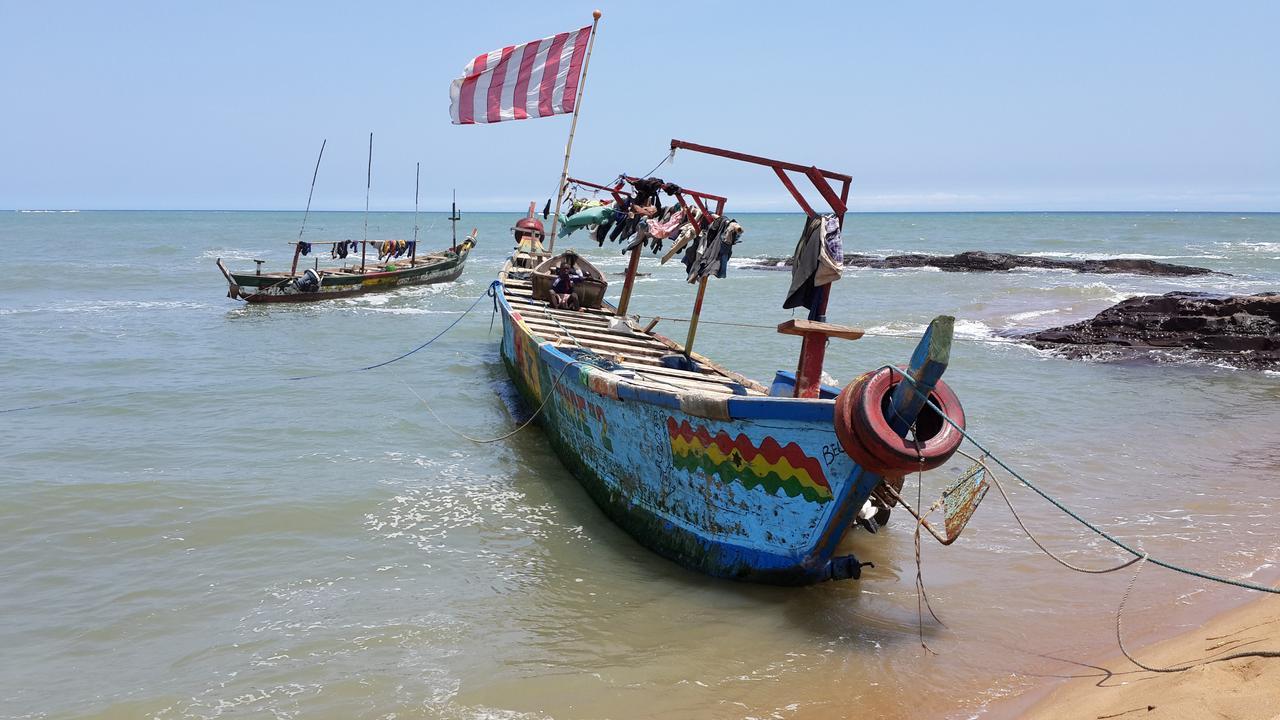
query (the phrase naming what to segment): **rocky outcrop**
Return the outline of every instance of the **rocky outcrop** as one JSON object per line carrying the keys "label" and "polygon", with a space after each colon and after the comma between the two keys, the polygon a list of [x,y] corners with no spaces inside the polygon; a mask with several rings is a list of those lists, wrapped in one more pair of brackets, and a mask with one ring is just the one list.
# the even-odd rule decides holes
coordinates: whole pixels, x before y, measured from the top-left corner
{"label": "rocky outcrop", "polygon": [[1138,354],[1158,350],[1173,350],[1186,357],[1212,360],[1247,369],[1280,369],[1280,293],[1234,296],[1192,292],[1174,292],[1159,296],[1145,296],[1128,299],[1083,322],[1021,336],[1021,340],[1039,348],[1057,349],[1070,356],[1079,357]]}
{"label": "rocky outcrop", "polygon": [[[847,253],[844,257],[844,266],[883,269],[933,267],[952,272],[1005,272],[1020,268],[1066,269],[1084,273],[1115,274],[1119,273],[1161,276],[1182,276],[1222,274],[1205,268],[1158,262],[1147,259],[1120,258],[1097,260],[1074,260],[978,251],[970,251],[948,256],[914,254],[880,257]],[[755,269],[785,269],[790,267],[790,258],[769,257],[744,267]]]}

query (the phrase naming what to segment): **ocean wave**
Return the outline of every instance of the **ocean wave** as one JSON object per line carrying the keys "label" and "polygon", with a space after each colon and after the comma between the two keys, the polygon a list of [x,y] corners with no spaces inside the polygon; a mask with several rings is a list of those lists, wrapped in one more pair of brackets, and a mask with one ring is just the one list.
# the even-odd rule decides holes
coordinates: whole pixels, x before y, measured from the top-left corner
{"label": "ocean wave", "polygon": [[[1074,283],[1050,286],[1017,286],[1008,288],[1003,294],[1017,296],[1031,296],[1038,298],[1059,299],[1067,302],[1076,301],[1104,301],[1114,304],[1130,298],[1153,293],[1147,293],[1130,290],[1122,290],[1103,282],[1094,282],[1090,283]],[[1070,306],[1058,309],[1073,309]]]}
{"label": "ocean wave", "polygon": [[15,212],[26,214],[53,214],[78,213],[81,211],[72,209],[68,210],[46,209],[20,209]]}
{"label": "ocean wave", "polygon": [[[955,320],[954,331],[954,337],[987,342],[1003,343],[1012,342],[1009,338],[997,336],[992,328],[982,321],[959,318]],[[866,328],[865,333],[869,336],[910,337],[918,337],[928,328],[928,324],[906,321],[896,321]]]}
{"label": "ocean wave", "polygon": [[400,314],[405,315],[458,315],[463,311],[457,310],[435,310],[423,308],[419,308],[407,307],[409,308],[365,307],[364,311],[375,313]]}
{"label": "ocean wave", "polygon": [[270,259],[271,253],[267,253],[244,250],[224,250],[207,250],[199,254],[197,258],[201,260],[214,260],[221,259],[225,261],[248,262],[259,259]]}
{"label": "ocean wave", "polygon": [[1280,252],[1280,242],[1250,241],[1239,241],[1235,242],[1214,242],[1216,246],[1232,249],[1236,249],[1246,252],[1254,252],[1252,253],[1267,252],[1271,253]]}
{"label": "ocean wave", "polygon": [[56,305],[21,308],[0,308],[0,315],[8,315],[30,313],[93,313],[114,312],[123,309],[162,310],[201,309],[213,307],[211,304],[188,301],[104,301],[86,301]]}
{"label": "ocean wave", "polygon": [[1059,308],[1048,309],[1029,311],[1017,313],[1009,316],[1007,320],[1017,323],[1043,316],[1062,312]]}
{"label": "ocean wave", "polygon": [[1210,254],[1197,254],[1161,255],[1141,253],[1124,253],[1118,254],[1090,252],[1038,251],[1021,254],[1031,257],[1058,258],[1067,259],[1090,260],[1127,259],[1158,260],[1189,259],[1226,259],[1226,256]]}

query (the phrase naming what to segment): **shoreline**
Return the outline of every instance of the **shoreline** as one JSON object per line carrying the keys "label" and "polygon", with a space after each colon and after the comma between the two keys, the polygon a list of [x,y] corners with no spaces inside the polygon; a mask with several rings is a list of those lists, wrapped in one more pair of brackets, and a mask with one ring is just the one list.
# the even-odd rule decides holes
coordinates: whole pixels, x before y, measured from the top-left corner
{"label": "shoreline", "polygon": [[[1101,662],[1088,664],[1099,669],[1096,675],[1075,678],[1031,690],[1020,704],[1015,698],[1003,707],[1014,716],[1031,720],[1067,719],[1094,720],[1176,719],[1213,717],[1228,720],[1276,720],[1280,714],[1280,658],[1250,657],[1214,662],[1179,672],[1150,672],[1136,666],[1117,650]],[[1146,665],[1157,668],[1180,667],[1187,663],[1240,652],[1280,652],[1280,597],[1268,595],[1214,615],[1198,626],[1154,642],[1140,645],[1125,644],[1130,653]]]}

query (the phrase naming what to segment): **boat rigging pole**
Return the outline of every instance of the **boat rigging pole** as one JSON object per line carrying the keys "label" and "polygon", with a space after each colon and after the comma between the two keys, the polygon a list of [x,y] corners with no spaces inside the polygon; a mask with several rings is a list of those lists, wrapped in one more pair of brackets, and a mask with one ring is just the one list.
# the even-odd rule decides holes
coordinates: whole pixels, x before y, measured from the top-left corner
{"label": "boat rigging pole", "polygon": [[452,225],[452,241],[451,250],[456,251],[457,244],[456,237],[456,224],[461,218],[457,211],[456,200],[456,188],[453,190],[450,220]]}
{"label": "boat rigging pole", "polygon": [[[317,159],[309,192],[306,206],[298,237],[300,243],[304,231],[306,222],[309,215],[309,209],[312,199],[314,191],[314,187],[318,175],[318,171],[325,147],[328,139],[324,139]],[[295,245],[295,250],[291,272],[291,276],[296,275],[296,268],[301,246]],[[261,265],[259,263],[259,275]]]}
{"label": "boat rigging pole", "polygon": [[371,185],[371,161],[372,155],[373,133],[370,133],[367,172],[366,199],[366,206],[365,210],[363,238],[361,245],[361,272],[363,273],[365,269],[367,242],[367,232],[369,204],[369,197]]}
{"label": "boat rigging pole", "polygon": [[418,239],[419,228],[418,221],[419,199],[420,175],[420,161],[415,166],[415,204],[414,227],[414,239],[411,252],[411,266],[416,264],[416,246]]}
{"label": "boat rigging pole", "polygon": [[554,248],[559,214],[566,183],[572,146],[585,86],[585,79],[590,60],[599,19],[602,14],[600,10],[594,10],[593,15],[593,22],[578,88],[578,93],[566,147],[563,167],[559,182],[555,209],[555,213],[552,217],[549,252],[553,252]]}

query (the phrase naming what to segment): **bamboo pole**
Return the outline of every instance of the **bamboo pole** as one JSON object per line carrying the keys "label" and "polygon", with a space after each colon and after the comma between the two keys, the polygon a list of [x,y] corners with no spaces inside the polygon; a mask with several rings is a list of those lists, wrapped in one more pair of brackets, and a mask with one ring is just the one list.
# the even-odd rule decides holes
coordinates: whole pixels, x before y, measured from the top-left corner
{"label": "bamboo pole", "polygon": [[685,358],[691,357],[692,350],[701,313],[703,302],[709,276],[705,276],[701,278],[692,314],[689,320],[689,329],[684,349]]}
{"label": "bamboo pole", "polygon": [[373,133],[370,133],[367,172],[366,199],[366,205],[364,219],[364,226],[362,242],[361,273],[365,271],[367,239],[367,232],[369,204],[369,198],[371,186],[371,161],[372,155]]}
{"label": "bamboo pole", "polygon": [[602,14],[600,10],[594,10],[593,15],[593,23],[578,89],[578,93],[566,147],[563,168],[558,187],[557,198],[551,225],[549,253],[554,251],[559,212],[563,197],[569,165],[572,146],[585,86],[585,80],[593,48],[598,22]]}
{"label": "bamboo pole", "polygon": [[419,199],[420,175],[420,162],[415,165],[415,207],[414,240],[411,253],[411,266],[416,265],[416,247],[418,239],[419,229],[418,221]]}
{"label": "bamboo pole", "polygon": [[637,243],[636,247],[632,249],[627,270],[622,293],[617,310],[617,316],[625,318],[628,308],[638,267],[641,249],[641,245]]}
{"label": "bamboo pole", "polygon": [[[295,275],[298,258],[298,247],[296,243],[300,243],[305,229],[305,225],[309,214],[309,209],[312,199],[319,168],[325,147],[328,139],[324,139],[318,155],[308,196],[306,207],[300,229],[298,239],[295,244],[295,252],[291,272],[291,276]],[[260,264],[259,266],[259,275],[260,273]]]}

